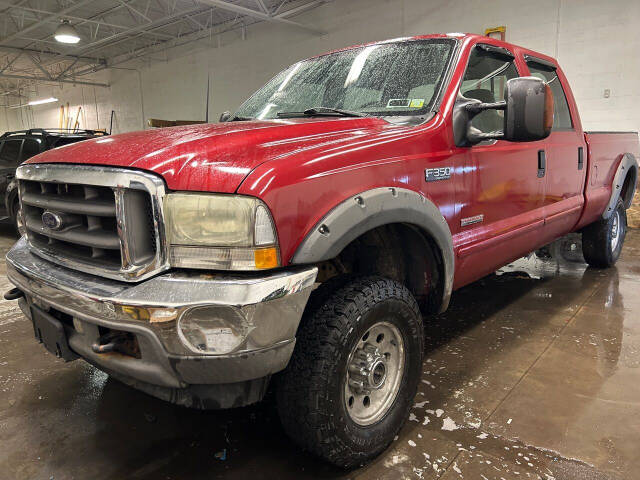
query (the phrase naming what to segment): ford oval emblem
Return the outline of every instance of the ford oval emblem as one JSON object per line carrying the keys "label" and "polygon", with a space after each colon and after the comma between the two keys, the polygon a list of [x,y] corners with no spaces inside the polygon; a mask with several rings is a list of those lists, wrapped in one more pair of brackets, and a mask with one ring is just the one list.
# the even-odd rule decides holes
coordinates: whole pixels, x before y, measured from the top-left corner
{"label": "ford oval emblem", "polygon": [[41,219],[43,224],[47,229],[54,230],[59,230],[63,227],[63,223],[62,218],[59,214],[48,211],[45,211],[42,215]]}

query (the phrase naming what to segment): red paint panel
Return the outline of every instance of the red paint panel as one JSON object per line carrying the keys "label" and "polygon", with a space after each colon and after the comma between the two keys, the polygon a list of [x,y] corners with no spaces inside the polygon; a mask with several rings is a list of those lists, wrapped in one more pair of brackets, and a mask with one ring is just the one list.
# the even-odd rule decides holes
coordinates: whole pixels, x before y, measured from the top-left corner
{"label": "red paint panel", "polygon": [[410,189],[421,193],[437,205],[452,229],[455,225],[455,192],[452,181],[426,182],[424,169],[428,168],[445,167],[457,167],[456,161],[442,136],[439,119],[435,118],[426,125],[419,127],[394,127],[374,135],[365,136],[347,147],[330,145],[261,165],[243,182],[237,192],[262,198],[272,211],[277,226],[283,262],[288,263],[298,245],[321,218],[345,199],[367,190],[380,187],[393,186]]}
{"label": "red paint panel", "polygon": [[578,224],[575,228],[576,230],[598,219],[604,210],[610,198],[612,185],[615,174],[624,154],[629,153],[640,161],[640,147],[637,133],[584,133],[587,146],[587,153],[585,161],[588,162],[588,167],[585,190],[585,207]]}
{"label": "red paint panel", "polygon": [[29,163],[74,163],[129,167],[150,171],[161,175],[165,180],[169,189],[176,190],[207,191],[229,193],[234,192],[245,177],[260,164],[318,148],[324,145],[343,146],[347,149],[363,137],[394,129],[386,121],[377,118],[339,119],[296,119],[276,121],[260,121],[182,126],[121,134],[86,141],[47,151],[30,159]]}

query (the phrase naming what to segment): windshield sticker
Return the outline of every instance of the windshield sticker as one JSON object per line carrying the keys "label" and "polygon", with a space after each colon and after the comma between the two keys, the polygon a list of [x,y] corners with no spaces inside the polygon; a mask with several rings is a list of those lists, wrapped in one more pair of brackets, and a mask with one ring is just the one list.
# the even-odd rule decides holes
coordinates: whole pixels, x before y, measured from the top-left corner
{"label": "windshield sticker", "polygon": [[411,103],[411,99],[389,99],[386,108],[396,108],[400,107],[405,108],[409,107],[410,103]]}
{"label": "windshield sticker", "polygon": [[422,98],[406,99],[401,99],[395,98],[397,99],[389,99],[386,108],[422,108],[426,100]]}

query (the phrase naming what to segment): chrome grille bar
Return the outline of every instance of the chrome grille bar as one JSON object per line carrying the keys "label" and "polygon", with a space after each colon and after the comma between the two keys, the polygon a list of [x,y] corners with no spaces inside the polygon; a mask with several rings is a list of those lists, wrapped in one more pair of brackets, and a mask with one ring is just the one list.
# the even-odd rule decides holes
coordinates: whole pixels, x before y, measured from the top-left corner
{"label": "chrome grille bar", "polygon": [[[55,164],[28,164],[19,167],[16,173],[18,179],[22,215],[27,231],[27,239],[32,250],[41,257],[66,267],[104,277],[131,282],[140,281],[168,268],[163,216],[164,181],[153,174],[119,168],[81,165]],[[63,226],[59,228],[44,223],[45,211],[57,218]]]}

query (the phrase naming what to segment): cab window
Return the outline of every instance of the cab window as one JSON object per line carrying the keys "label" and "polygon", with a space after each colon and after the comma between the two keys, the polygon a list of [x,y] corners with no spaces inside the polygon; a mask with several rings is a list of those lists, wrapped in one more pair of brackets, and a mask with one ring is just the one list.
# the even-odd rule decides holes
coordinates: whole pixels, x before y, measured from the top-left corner
{"label": "cab window", "polygon": [[554,68],[539,64],[534,61],[527,62],[531,75],[539,78],[545,81],[550,87],[552,91],[554,99],[554,119],[553,130],[572,129],[573,126],[567,99],[559,78]]}
{"label": "cab window", "polygon": [[[489,51],[481,46],[476,46],[471,53],[466,72],[461,87],[461,94],[467,98],[479,100],[484,103],[491,103],[503,100],[506,81],[519,76],[514,59],[506,55],[502,55],[493,51]],[[484,133],[502,130],[504,124],[502,111],[488,110],[476,115],[470,124]]]}

